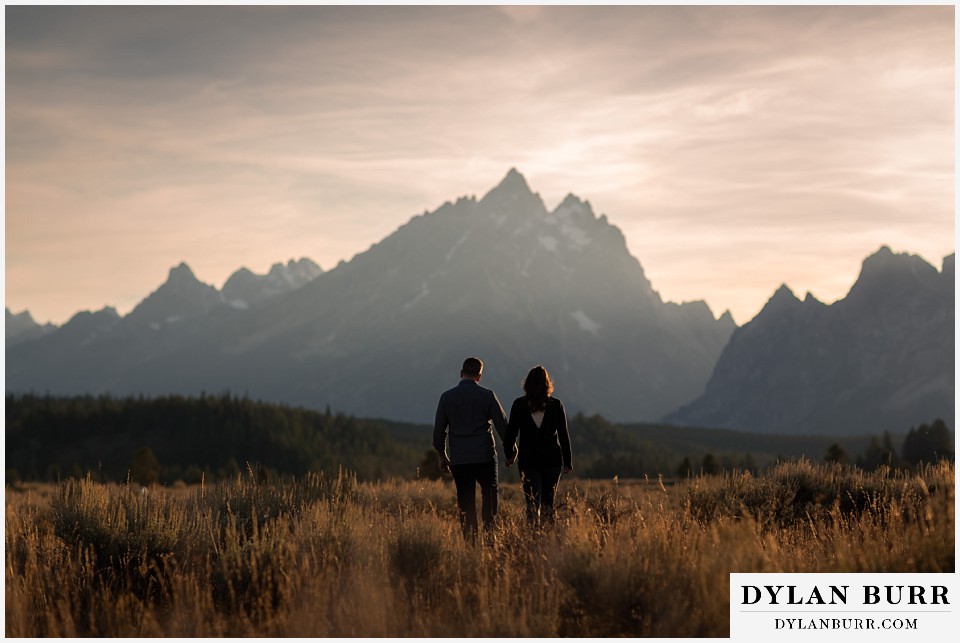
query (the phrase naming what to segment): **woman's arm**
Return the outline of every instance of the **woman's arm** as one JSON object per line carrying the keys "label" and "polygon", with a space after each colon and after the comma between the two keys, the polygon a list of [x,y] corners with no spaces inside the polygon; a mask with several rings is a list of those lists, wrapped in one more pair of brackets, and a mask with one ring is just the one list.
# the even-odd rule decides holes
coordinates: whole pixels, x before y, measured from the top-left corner
{"label": "woman's arm", "polygon": [[563,464],[566,472],[572,471],[572,452],[567,420],[564,408],[561,402],[557,400],[559,411],[558,436],[562,454]]}

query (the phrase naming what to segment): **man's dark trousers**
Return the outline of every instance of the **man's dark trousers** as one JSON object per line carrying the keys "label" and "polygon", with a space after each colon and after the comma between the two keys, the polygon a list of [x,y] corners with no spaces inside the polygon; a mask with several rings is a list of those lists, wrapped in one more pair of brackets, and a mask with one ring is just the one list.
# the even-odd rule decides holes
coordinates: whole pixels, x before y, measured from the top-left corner
{"label": "man's dark trousers", "polygon": [[465,538],[471,540],[475,538],[478,530],[478,525],[476,505],[476,484],[480,485],[482,500],[482,517],[485,530],[492,529],[498,508],[498,468],[496,459],[488,462],[451,465],[451,471],[456,485],[461,524]]}

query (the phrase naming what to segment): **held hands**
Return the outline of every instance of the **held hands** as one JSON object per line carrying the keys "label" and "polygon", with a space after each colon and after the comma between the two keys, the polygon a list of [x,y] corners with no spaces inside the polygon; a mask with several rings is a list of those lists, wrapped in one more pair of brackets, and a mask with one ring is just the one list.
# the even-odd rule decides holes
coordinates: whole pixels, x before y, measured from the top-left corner
{"label": "held hands", "polygon": [[505,454],[505,463],[507,467],[511,467],[517,459],[518,453],[518,449],[513,449],[513,450]]}
{"label": "held hands", "polygon": [[563,472],[564,474],[568,474],[572,471],[572,467],[566,466],[563,467]]}
{"label": "held hands", "polygon": [[438,465],[441,472],[450,472],[450,461],[444,452],[438,452]]}

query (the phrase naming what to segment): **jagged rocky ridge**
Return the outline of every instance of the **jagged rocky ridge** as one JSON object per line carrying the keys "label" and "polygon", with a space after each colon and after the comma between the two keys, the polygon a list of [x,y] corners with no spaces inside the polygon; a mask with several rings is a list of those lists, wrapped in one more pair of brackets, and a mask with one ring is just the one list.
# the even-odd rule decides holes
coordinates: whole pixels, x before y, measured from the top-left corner
{"label": "jagged rocky ridge", "polygon": [[519,382],[531,366],[543,362],[557,380],[556,394],[572,408],[601,413],[613,419],[654,419],[699,395],[735,325],[727,313],[716,320],[704,302],[664,303],[629,250],[620,231],[573,194],[550,212],[517,171],[511,170],[501,183],[482,198],[464,197],[414,218],[367,251],[294,289],[262,299],[250,294],[251,277],[238,271],[219,292],[198,281],[184,264],[172,270],[168,281],[123,319],[103,318],[93,334],[80,342],[58,338],[69,325],[45,339],[16,346],[7,357],[7,391],[153,393],[233,390],[268,400],[335,409],[364,416],[430,422],[439,392],[454,383],[463,357],[479,355],[487,364],[483,382],[497,390],[506,405],[519,391]]}
{"label": "jagged rocky ridge", "polygon": [[5,342],[7,347],[25,341],[37,339],[56,330],[56,326],[48,323],[42,325],[37,323],[33,318],[29,311],[26,310],[16,314],[12,313],[9,308],[5,308]]}
{"label": "jagged rocky ridge", "polygon": [[703,396],[663,418],[670,423],[743,429],[760,432],[852,435],[890,430],[899,432],[939,417],[952,422],[955,407],[954,342],[955,298],[954,254],[945,258],[940,271],[918,256],[895,253],[885,246],[864,261],[859,277],[845,298],[827,306],[808,293],[802,302],[784,284],[751,322],[736,330],[721,356]]}

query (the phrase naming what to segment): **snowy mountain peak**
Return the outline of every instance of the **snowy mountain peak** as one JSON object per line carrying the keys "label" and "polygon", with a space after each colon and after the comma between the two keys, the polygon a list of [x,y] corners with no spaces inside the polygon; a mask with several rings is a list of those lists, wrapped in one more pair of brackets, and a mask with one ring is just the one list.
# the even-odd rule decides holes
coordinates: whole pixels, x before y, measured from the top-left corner
{"label": "snowy mountain peak", "polygon": [[274,264],[271,268],[269,275],[283,280],[283,281],[293,287],[298,287],[310,281],[324,272],[320,266],[308,258],[304,257],[298,260],[290,259],[285,266],[281,263]]}
{"label": "snowy mountain peak", "polygon": [[566,239],[571,247],[579,250],[590,244],[593,238],[593,233],[597,227],[597,221],[589,202],[584,202],[573,194],[569,194],[562,203],[545,218],[548,224],[558,226],[560,234]]}
{"label": "snowy mountain peak", "polygon": [[318,265],[308,258],[302,258],[298,261],[290,259],[286,265],[281,262],[273,264],[270,269],[267,276],[274,284],[279,285],[283,284],[292,288],[298,287],[306,283],[322,273],[322,269]]}
{"label": "snowy mountain peak", "polygon": [[290,259],[286,264],[279,262],[273,263],[266,275],[258,275],[246,268],[241,268],[234,272],[223,286],[222,292],[224,300],[234,308],[245,309],[278,294],[291,291],[313,280],[323,272],[319,265],[305,257],[298,260]]}

